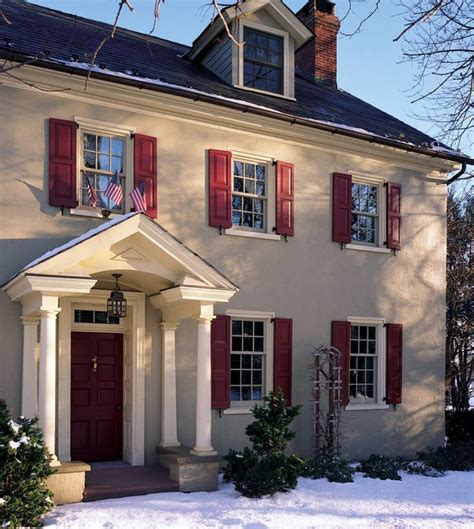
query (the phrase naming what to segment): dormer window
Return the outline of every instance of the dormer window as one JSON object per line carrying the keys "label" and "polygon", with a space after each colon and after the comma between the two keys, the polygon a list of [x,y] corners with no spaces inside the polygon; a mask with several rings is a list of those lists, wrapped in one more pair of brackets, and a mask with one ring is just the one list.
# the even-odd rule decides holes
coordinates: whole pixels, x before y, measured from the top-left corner
{"label": "dormer window", "polygon": [[272,34],[246,27],[244,30],[244,86],[270,92],[283,94],[283,38]]}

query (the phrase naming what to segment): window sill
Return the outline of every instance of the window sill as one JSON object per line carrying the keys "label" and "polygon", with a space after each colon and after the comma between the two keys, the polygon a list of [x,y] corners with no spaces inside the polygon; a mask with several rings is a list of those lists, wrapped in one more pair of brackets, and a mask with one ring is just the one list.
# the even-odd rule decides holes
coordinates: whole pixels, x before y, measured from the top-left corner
{"label": "window sill", "polygon": [[229,409],[225,409],[221,412],[225,415],[248,415],[252,413],[250,408],[227,408]]}
{"label": "window sill", "polygon": [[79,208],[71,208],[70,211],[70,215],[82,216],[102,219],[103,220],[110,220],[118,217],[124,214],[121,213],[113,213],[108,216],[110,217],[105,218],[101,213],[100,211],[96,211],[86,210]]}
{"label": "window sill", "polygon": [[366,246],[354,244],[346,244],[345,248],[348,249],[353,250],[366,251],[380,253],[388,254],[391,253],[391,250],[387,248],[378,247],[372,246]]}
{"label": "window sill", "polygon": [[296,98],[285,94],[274,92],[253,88],[238,84],[237,84],[233,87],[243,90],[251,92],[259,93],[260,94],[272,96],[287,100],[294,101],[296,101]]}
{"label": "window sill", "polygon": [[390,405],[384,404],[375,404],[371,403],[373,404],[350,404],[344,409],[347,411],[351,411],[370,410],[375,410],[388,409]]}
{"label": "window sill", "polygon": [[229,228],[225,230],[225,234],[227,235],[244,237],[260,239],[273,240],[277,241],[281,240],[281,236],[276,234],[255,232],[251,231],[246,231],[233,228]]}

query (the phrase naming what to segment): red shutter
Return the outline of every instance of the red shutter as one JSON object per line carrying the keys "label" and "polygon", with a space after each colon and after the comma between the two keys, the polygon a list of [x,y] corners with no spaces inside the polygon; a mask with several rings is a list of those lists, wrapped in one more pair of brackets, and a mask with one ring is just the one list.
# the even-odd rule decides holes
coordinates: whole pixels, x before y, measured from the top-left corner
{"label": "red shutter", "polygon": [[390,249],[401,250],[401,185],[397,184],[389,183],[387,185],[387,247]]}
{"label": "red shutter", "polygon": [[150,218],[157,218],[157,138],[140,134],[135,134],[134,139],[134,188],[145,182],[145,195],[147,208],[146,213]]}
{"label": "red shutter", "polygon": [[333,176],[333,234],[332,232],[333,241],[341,243],[351,243],[352,191],[352,176],[348,174],[334,173]]}
{"label": "red shutter", "polygon": [[350,348],[350,322],[344,321],[333,321],[332,323],[331,342],[332,346],[339,350],[342,354],[342,362],[341,381],[342,385],[341,390],[341,403],[345,408],[349,403],[349,382]]}
{"label": "red shutter", "polygon": [[231,214],[232,182],[232,153],[229,151],[224,151],[209,149],[209,225],[220,228],[228,228],[232,227]]}
{"label": "red shutter", "polygon": [[230,404],[230,330],[231,320],[230,316],[219,315],[213,320],[211,326],[211,380],[212,408],[223,409],[228,408]]}
{"label": "red shutter", "polygon": [[398,404],[402,402],[402,360],[403,338],[403,326],[400,324],[387,324],[387,364],[386,368],[387,374],[386,385],[386,402],[389,404]]}
{"label": "red shutter", "polygon": [[288,406],[291,406],[292,380],[292,319],[275,318],[274,323],[274,390],[276,391],[281,388],[286,400]]}
{"label": "red shutter", "polygon": [[278,161],[276,163],[276,234],[290,236],[294,236],[294,164]]}
{"label": "red shutter", "polygon": [[51,118],[49,120],[49,202],[51,206],[61,206],[74,208],[77,206],[76,187],[76,152],[77,148],[76,137],[76,133],[77,127],[75,122]]}

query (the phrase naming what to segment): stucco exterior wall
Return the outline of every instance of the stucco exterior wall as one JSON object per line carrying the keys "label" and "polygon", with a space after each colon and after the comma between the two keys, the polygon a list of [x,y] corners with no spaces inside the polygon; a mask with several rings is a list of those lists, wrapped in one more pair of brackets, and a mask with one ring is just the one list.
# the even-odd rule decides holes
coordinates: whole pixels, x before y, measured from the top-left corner
{"label": "stucco exterior wall", "polygon": [[[227,306],[217,306],[218,314],[229,308],[269,311],[293,319],[293,402],[303,404],[303,412],[294,423],[298,433],[294,446],[302,455],[310,455],[312,430],[308,365],[313,347],[330,340],[330,320],[345,320],[349,316],[379,317],[404,325],[403,402],[397,409],[352,411],[343,413],[343,451],[352,458],[375,452],[405,454],[444,442],[444,393],[445,213],[446,187],[433,184],[422,171],[404,168],[378,160],[299,145],[261,135],[148,115],[2,85],[0,105],[0,237],[1,283],[6,281],[17,270],[46,251],[100,224],[102,220],[70,215],[48,205],[48,119],[52,117],[72,120],[74,115],[137,127],[137,132],[158,137],[158,222],[233,280],[241,289]],[[207,197],[207,152],[209,148],[235,150],[291,162],[295,164],[295,235],[286,242],[219,235],[218,230],[208,226]],[[395,255],[342,249],[331,240],[331,176],[333,172],[362,172],[380,176],[403,185],[402,250]],[[4,292],[0,292],[0,360],[0,397],[6,397],[14,415],[20,412],[22,335],[19,304],[12,303]],[[195,433],[195,396],[196,334],[195,322],[183,321],[177,332],[178,437],[184,445],[193,445]],[[155,447],[160,441],[160,381],[159,313],[146,303],[147,342],[151,343],[146,368],[146,462],[156,462]],[[246,440],[244,429],[250,415],[220,415],[213,411],[213,445],[219,452],[242,447]]]}

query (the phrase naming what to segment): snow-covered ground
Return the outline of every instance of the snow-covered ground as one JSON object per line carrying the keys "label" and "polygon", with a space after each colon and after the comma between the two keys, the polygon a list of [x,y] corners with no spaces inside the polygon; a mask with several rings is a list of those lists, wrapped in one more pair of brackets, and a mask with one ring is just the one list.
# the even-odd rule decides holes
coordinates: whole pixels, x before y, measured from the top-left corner
{"label": "snow-covered ground", "polygon": [[261,529],[272,528],[296,529],[305,528],[354,528],[380,527],[393,529],[408,528],[450,529],[457,527],[474,527],[474,472],[448,472],[445,477],[433,478],[402,474],[402,481],[384,481],[364,478],[358,473],[353,484],[328,483],[325,479],[318,480],[300,479],[296,490],[264,499],[246,499],[235,491],[232,485],[221,485],[219,492],[186,494],[180,493],[165,493],[57,507],[44,521],[48,527],[75,528],[227,528]]}

